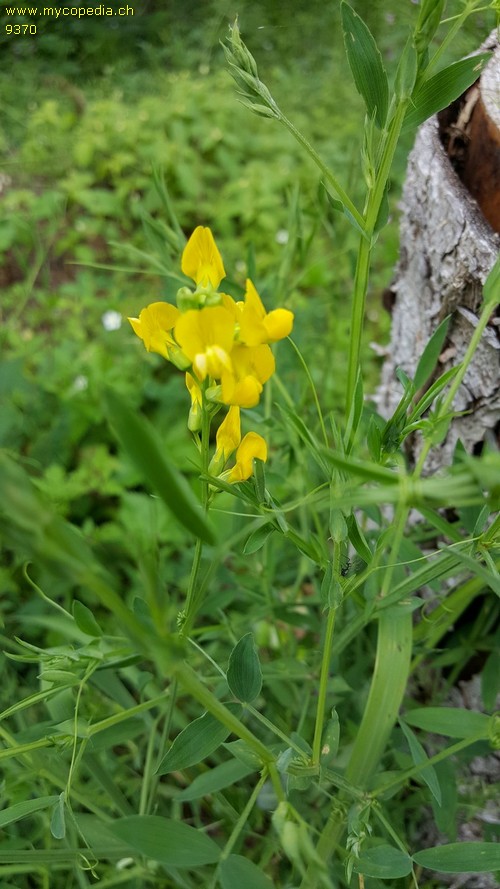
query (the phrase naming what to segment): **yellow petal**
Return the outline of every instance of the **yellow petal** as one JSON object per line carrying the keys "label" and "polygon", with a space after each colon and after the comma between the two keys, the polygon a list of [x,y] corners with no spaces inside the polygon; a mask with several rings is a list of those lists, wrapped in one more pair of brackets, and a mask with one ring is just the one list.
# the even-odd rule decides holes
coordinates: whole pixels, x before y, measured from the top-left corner
{"label": "yellow petal", "polygon": [[290,310],[279,308],[268,313],[264,321],[267,337],[267,342],[275,342],[289,336],[292,330],[294,318],[293,314]]}
{"label": "yellow petal", "polygon": [[225,418],[219,427],[216,437],[216,450],[209,466],[209,472],[213,475],[219,475],[232,454],[238,447],[241,441],[240,408],[235,406],[231,406]]}
{"label": "yellow petal", "polygon": [[232,373],[223,373],[221,380],[221,400],[224,404],[233,405],[237,405],[243,408],[250,408],[254,407],[258,404],[263,387],[256,377],[248,375],[241,379],[236,379]]}
{"label": "yellow petal", "polygon": [[174,326],[180,313],[176,307],[168,303],[162,302],[154,302],[140,312],[139,318],[132,318],[128,319],[136,335],[142,339],[147,350],[158,353],[167,359],[169,358],[167,346],[174,345],[174,341],[170,332]]}
{"label": "yellow petal", "polygon": [[232,370],[221,375],[221,400],[227,404],[236,404],[246,408],[252,407],[258,404],[263,385],[275,371],[275,361],[270,347],[266,344],[250,347],[240,344],[236,344],[231,353]]}
{"label": "yellow petal", "polygon": [[293,325],[293,313],[285,309],[278,309],[266,314],[264,306],[251,280],[247,279],[246,285],[245,302],[241,311],[240,324],[240,341],[251,347],[277,341],[289,335]]}
{"label": "yellow petal", "polygon": [[191,397],[191,406],[188,418],[188,427],[190,431],[197,432],[201,430],[202,424],[202,392],[195,378],[190,374],[186,372],[185,379],[186,385]]}
{"label": "yellow petal", "polygon": [[195,374],[201,380],[209,376],[215,379],[219,379],[224,370],[231,369],[230,353],[234,343],[235,322],[230,312],[222,306],[216,306],[195,310],[190,310],[180,315],[175,327],[175,337],[183,352],[191,360]]}
{"label": "yellow petal", "polygon": [[243,438],[238,448],[236,456],[236,464],[230,472],[227,479],[230,483],[247,480],[252,474],[253,470],[253,460],[257,458],[266,461],[267,459],[267,446],[265,440],[258,434],[254,432],[249,432]]}
{"label": "yellow petal", "polygon": [[221,256],[215,242],[211,231],[208,227],[198,226],[191,236],[183,252],[181,266],[183,273],[194,280],[198,286],[210,286],[216,290],[220,282],[225,276],[225,272]]}

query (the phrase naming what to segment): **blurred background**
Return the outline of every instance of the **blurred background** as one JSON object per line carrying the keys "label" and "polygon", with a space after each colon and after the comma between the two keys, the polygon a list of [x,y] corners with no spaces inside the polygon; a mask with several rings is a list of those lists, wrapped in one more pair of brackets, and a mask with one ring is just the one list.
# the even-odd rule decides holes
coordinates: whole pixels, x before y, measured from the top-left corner
{"label": "blurred background", "polygon": [[[198,223],[212,227],[228,272],[227,290],[238,294],[250,272],[269,309],[278,304],[290,306],[296,314],[294,337],[308,362],[326,411],[339,404],[348,334],[355,233],[328,205],[318,172],[290,135],[277,122],[256,117],[240,104],[220,46],[237,14],[242,35],[257,62],[260,75],[293,123],[306,135],[358,203],[364,191],[360,166],[364,114],[344,57],[338,2],[255,0],[171,0],[165,3],[130,0],[133,16],[46,16],[1,0],[0,141],[0,447],[18,455],[56,510],[80,526],[95,544],[109,549],[126,565],[128,548],[148,528],[149,500],[139,489],[132,470],[120,463],[101,408],[101,385],[111,386],[154,420],[175,463],[193,474],[193,454],[186,445],[187,398],[182,377],[157,355],[148,355],[125,319],[152,301],[175,299],[182,239],[172,239],[165,194],[186,237]],[[382,357],[369,343],[386,343],[390,320],[382,308],[381,293],[390,281],[398,250],[397,203],[413,134],[407,134],[398,152],[391,192],[391,218],[379,241],[370,292],[366,349],[370,385],[375,386]],[[354,4],[377,39],[391,75],[417,9],[411,0],[358,0]],[[311,408],[296,357],[284,344],[279,349],[280,376],[305,421]],[[0,574],[3,608],[18,614],[21,555],[6,554]],[[478,14],[453,45],[454,59],[477,47],[495,24],[492,12]],[[174,548],[182,544],[182,532],[172,523],[155,531]],[[6,33],[15,24],[28,25],[27,34]]]}

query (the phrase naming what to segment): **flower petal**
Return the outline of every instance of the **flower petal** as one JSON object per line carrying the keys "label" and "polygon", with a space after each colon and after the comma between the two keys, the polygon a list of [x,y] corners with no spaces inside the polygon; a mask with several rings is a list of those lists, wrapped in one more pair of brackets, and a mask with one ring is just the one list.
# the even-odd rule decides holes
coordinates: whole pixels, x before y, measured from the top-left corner
{"label": "flower petal", "polygon": [[156,302],[149,305],[141,311],[138,318],[127,318],[137,336],[142,339],[147,350],[151,352],[157,352],[168,360],[169,356],[167,346],[175,346],[174,341],[170,332],[173,328],[180,314],[178,308],[166,302]]}
{"label": "flower petal", "polygon": [[184,274],[193,279],[197,285],[210,286],[216,290],[220,282],[225,276],[225,271],[221,256],[215,242],[211,231],[208,227],[198,226],[190,237],[182,255],[181,267]]}
{"label": "flower petal", "polygon": [[251,280],[247,279],[246,286],[245,301],[241,310],[240,323],[240,341],[249,346],[255,346],[276,341],[289,335],[293,325],[293,313],[286,309],[277,309],[267,314],[258,293]]}
{"label": "flower petal", "polygon": [[243,438],[238,448],[236,456],[236,464],[230,472],[227,480],[231,483],[247,480],[253,474],[253,459],[259,459],[265,462],[267,459],[267,445],[263,437],[254,432],[249,432]]}

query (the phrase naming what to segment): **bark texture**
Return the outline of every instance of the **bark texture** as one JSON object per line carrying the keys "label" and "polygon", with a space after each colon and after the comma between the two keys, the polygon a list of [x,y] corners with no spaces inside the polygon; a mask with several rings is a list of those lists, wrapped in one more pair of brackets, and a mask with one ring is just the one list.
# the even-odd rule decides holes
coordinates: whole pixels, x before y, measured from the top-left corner
{"label": "bark texture", "polygon": [[[391,416],[401,396],[401,388],[395,377],[395,370],[399,365],[412,377],[426,343],[442,319],[452,313],[447,341],[440,359],[439,374],[462,360],[480,311],[482,286],[497,257],[500,246],[500,236],[487,220],[479,205],[478,188],[486,198],[486,203],[494,215],[499,198],[499,179],[494,179],[491,170],[481,175],[486,129],[490,128],[494,140],[499,139],[491,154],[500,174],[500,52],[495,33],[481,48],[495,51],[479,82],[449,109],[430,119],[420,128],[409,160],[403,196],[400,235],[400,256],[391,290],[394,297],[391,341],[377,397],[378,407],[383,417]],[[468,413],[453,420],[446,440],[430,454],[427,473],[451,462],[456,443],[459,438],[469,453],[478,452],[485,440],[497,441],[500,422],[500,319],[497,315],[488,327],[455,401],[454,410]],[[420,447],[419,436],[407,441],[408,457],[412,463],[416,458]],[[464,185],[460,177],[467,169],[477,185]]]}

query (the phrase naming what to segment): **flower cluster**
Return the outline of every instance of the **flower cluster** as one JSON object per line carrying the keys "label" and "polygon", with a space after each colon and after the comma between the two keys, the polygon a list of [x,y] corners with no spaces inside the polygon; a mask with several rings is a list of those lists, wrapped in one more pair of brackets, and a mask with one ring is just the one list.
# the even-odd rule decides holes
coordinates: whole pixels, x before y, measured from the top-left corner
{"label": "flower cluster", "polygon": [[[293,326],[293,313],[286,309],[277,309],[267,313],[252,280],[247,279],[244,301],[236,302],[231,296],[217,290],[225,274],[223,262],[210,229],[198,225],[183,251],[181,267],[184,274],[194,280],[197,289],[182,287],[177,294],[177,305],[161,302],[152,303],[141,311],[138,318],[128,318],[134,331],[142,340],[147,350],[158,353],[186,373],[186,385],[192,399],[188,425],[193,432],[201,430],[203,411],[215,411],[216,406],[227,405],[230,409],[218,431],[215,455],[210,464],[210,471],[232,482],[244,480],[252,474],[252,458],[267,459],[266,443],[257,433],[249,433],[241,438],[239,409],[257,406],[265,383],[275,371],[275,362],[270,344],[288,336]],[[229,471],[223,472],[228,459],[236,450],[236,465]]]}

